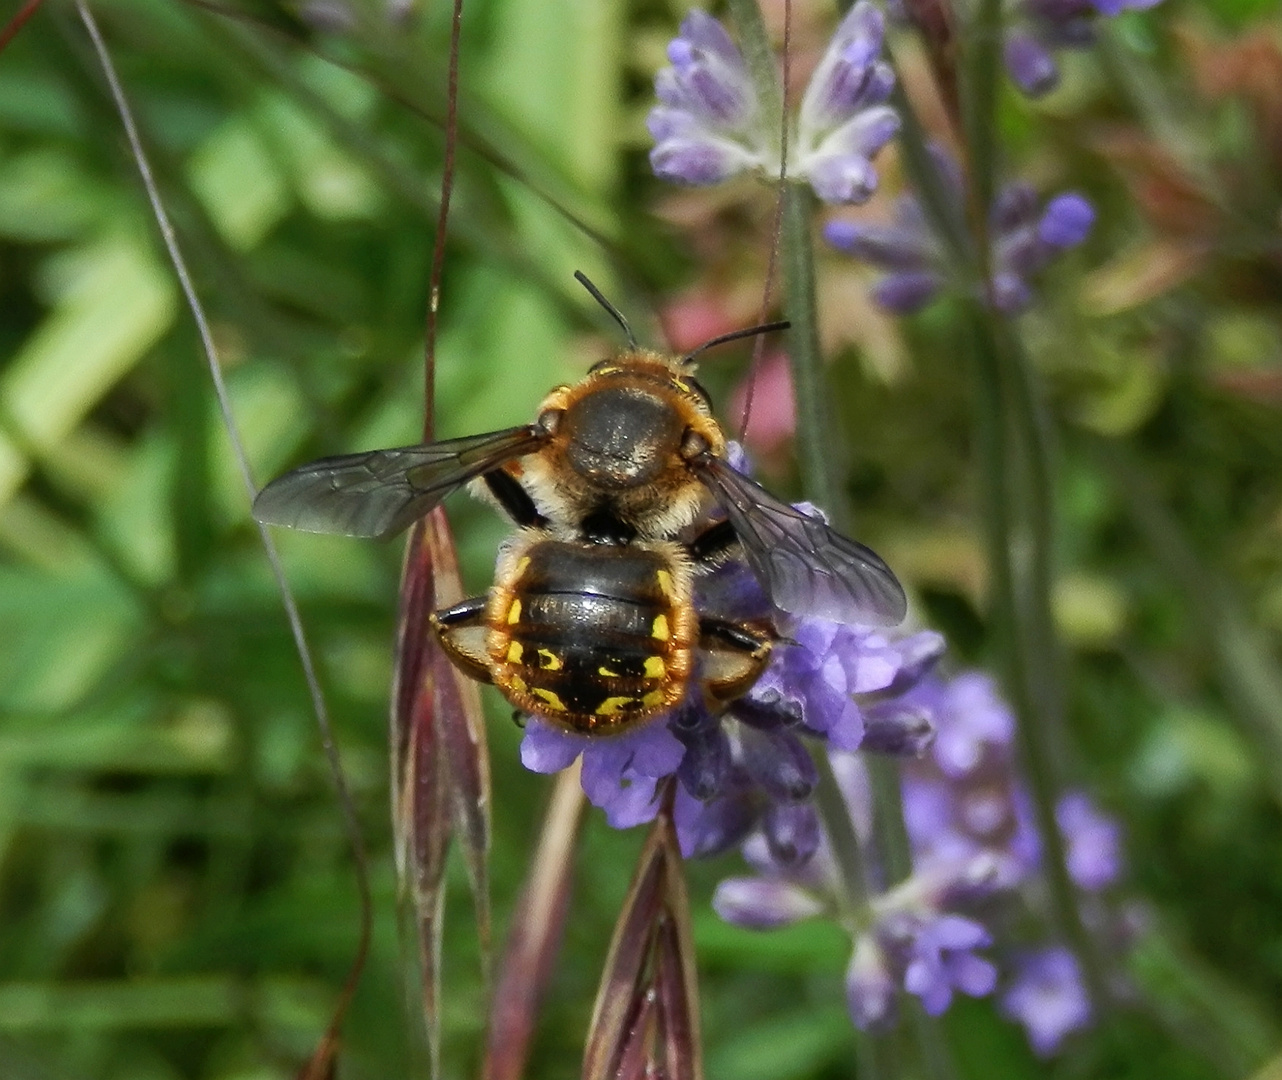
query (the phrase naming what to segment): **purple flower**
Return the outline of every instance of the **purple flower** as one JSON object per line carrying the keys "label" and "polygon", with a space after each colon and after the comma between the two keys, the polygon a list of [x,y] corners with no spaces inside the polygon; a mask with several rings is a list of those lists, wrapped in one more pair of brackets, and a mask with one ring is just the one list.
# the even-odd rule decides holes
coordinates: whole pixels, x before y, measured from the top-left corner
{"label": "purple flower", "polygon": [[657,781],[676,772],[686,751],[661,718],[616,736],[602,737],[578,736],[558,729],[532,716],[527,721],[520,749],[522,764],[533,772],[554,773],[566,768],[582,754],[581,785],[590,802],[605,810],[608,823],[615,828],[625,828],[652,820],[658,811]]}
{"label": "purple flower", "polygon": [[[659,103],[649,112],[648,126],[655,143],[649,158],[655,175],[672,182],[705,187],[754,170],[776,177],[780,169],[778,140],[779,118],[766,115],[742,55],[719,22],[697,8],[689,13],[667,51],[670,65],[656,74],[655,91]],[[868,0],[860,0],[841,22],[803,96],[797,126],[797,145],[790,157],[790,174],[808,181],[821,199],[830,202],[866,202],[879,181],[870,161],[898,131],[898,116],[885,102],[894,83],[890,67],[879,60],[884,30],[882,15]]]}
{"label": "purple flower", "polygon": [[1026,954],[1020,961],[1016,976],[1000,998],[1003,1015],[1022,1023],[1034,1052],[1044,1057],[1055,1053],[1066,1036],[1087,1026],[1091,1019],[1091,1007],[1078,964],[1073,954],[1066,948],[1054,947]]}
{"label": "purple flower", "polygon": [[807,889],[782,879],[750,878],[728,878],[719,883],[714,894],[712,905],[719,917],[730,924],[757,930],[777,929],[825,913],[826,905]]}
{"label": "purple flower", "polygon": [[991,944],[991,937],[983,926],[973,920],[957,915],[943,914],[894,929],[897,945],[901,940],[908,950],[904,978],[905,989],[920,998],[926,1012],[933,1016],[941,1015],[950,1005],[955,990],[973,997],[987,996],[996,987],[997,973],[991,962],[976,955],[975,950]]}
{"label": "purple flower", "polygon": [[897,113],[885,103],[895,83],[890,67],[879,59],[884,33],[884,16],[867,0],[861,0],[852,7],[838,27],[810,81],[801,102],[793,172],[806,177],[821,200],[832,203],[863,203],[871,196],[879,180],[870,160],[897,134],[900,124]]}
{"label": "purple flower", "polygon": [[1116,822],[1099,813],[1084,793],[1070,793],[1061,799],[1056,809],[1056,818],[1066,845],[1066,864],[1072,879],[1079,888],[1089,892],[1098,892],[1115,883],[1121,872],[1120,829]]}
{"label": "purple flower", "polygon": [[[987,300],[1003,314],[1013,314],[1027,308],[1033,299],[1029,279],[1044,269],[1061,253],[1086,241],[1096,216],[1089,201],[1076,192],[1057,195],[1041,208],[1035,191],[1024,183],[1014,183],[1001,190],[990,213],[991,270]],[[827,223],[823,235],[835,247],[888,272],[873,286],[872,297],[883,308],[902,315],[919,310],[942,292],[949,281],[945,254],[931,230],[915,196],[907,195],[899,200],[890,226],[838,220]],[[963,194],[961,174],[953,163],[936,154],[941,176],[960,210]]]}
{"label": "purple flower", "polygon": [[647,123],[655,143],[650,158],[655,175],[670,181],[698,186],[714,185],[742,172],[766,165],[769,142],[756,92],[741,53],[718,21],[696,8],[683,19],[679,36],[668,45],[669,66],[656,74],[655,89],[659,104],[650,111]]}
{"label": "purple flower", "polygon": [[1056,49],[1089,47],[1095,40],[1094,18],[1098,16],[1113,17],[1128,9],[1141,10],[1154,6],[1161,0],[1017,0],[1007,18],[1004,57],[1008,73],[1022,92],[1031,97],[1040,97],[1058,85],[1060,73],[1053,54]]}

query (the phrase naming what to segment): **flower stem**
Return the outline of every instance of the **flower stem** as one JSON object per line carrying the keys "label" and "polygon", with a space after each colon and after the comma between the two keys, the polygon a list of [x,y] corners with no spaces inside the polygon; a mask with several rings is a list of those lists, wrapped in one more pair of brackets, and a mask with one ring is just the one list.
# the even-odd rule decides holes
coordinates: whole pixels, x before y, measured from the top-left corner
{"label": "flower stem", "polygon": [[975,432],[981,460],[980,477],[989,566],[993,623],[1008,689],[1017,715],[1020,751],[1041,844],[1053,918],[1059,933],[1079,957],[1097,1010],[1103,1015],[1108,983],[1101,959],[1083,923],[1073,884],[1066,868],[1064,843],[1055,815],[1059,784],[1050,735],[1061,725],[1064,708],[1050,603],[1051,567],[1050,469],[1034,408],[1031,375],[1020,356],[1011,355],[1008,338],[994,326],[995,317],[980,300],[967,301],[963,312],[976,390]]}
{"label": "flower stem", "polygon": [[790,182],[784,192],[782,252],[787,316],[792,324],[789,336],[789,351],[797,410],[796,441],[804,496],[825,509],[838,529],[847,528],[846,513],[836,472],[838,442],[828,408],[829,392],[825,387],[825,378],[819,338],[812,235],[813,197],[807,187]]}

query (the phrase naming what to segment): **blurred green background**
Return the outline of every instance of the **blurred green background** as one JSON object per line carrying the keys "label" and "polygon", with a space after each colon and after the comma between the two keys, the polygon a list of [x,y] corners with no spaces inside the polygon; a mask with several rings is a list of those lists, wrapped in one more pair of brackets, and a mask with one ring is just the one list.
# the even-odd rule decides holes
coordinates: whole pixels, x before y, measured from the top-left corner
{"label": "blurred green background", "polygon": [[[0,1080],[261,1080],[291,1076],[324,1027],[357,941],[355,874],[299,666],[215,406],[196,335],[160,247],[103,82],[73,7],[50,0],[0,59]],[[1002,136],[1010,165],[1051,191],[1077,186],[1102,214],[1091,243],[1048,276],[1040,305],[1019,323],[1046,376],[1060,437],[1058,614],[1071,650],[1072,729],[1059,734],[1068,773],[1126,824],[1129,894],[1141,900],[1145,926],[1131,962],[1137,1005],[1047,1066],[987,1003],[964,1002],[947,1019],[961,1076],[1274,1077],[1282,1074],[1282,226],[1282,22],[1275,2],[1170,0],[1151,13],[1119,19],[1096,52],[1066,58],[1064,86],[1041,105],[1006,100]],[[421,336],[441,158],[446,4],[432,0],[395,20],[379,5],[237,6],[238,18],[193,4],[111,0],[96,4],[220,344],[236,413],[259,482],[311,456],[414,441],[421,426]],[[674,197],[647,175],[644,119],[651,78],[683,7],[665,0],[468,0],[463,41],[462,148],[442,306],[437,430],[449,437],[525,422],[543,392],[619,345],[570,274],[583,268],[657,341],[652,299],[692,287],[743,326],[764,280],[766,191]],[[825,332],[860,531],[906,579],[922,620],[944,628],[961,663],[990,661],[969,442],[968,392],[941,308],[897,324],[867,308],[862,270],[825,256]],[[282,532],[277,537],[313,643],[372,856],[376,944],[349,1022],[343,1077],[419,1076],[414,1013],[403,1008],[387,803],[386,704],[400,548]],[[852,1076],[854,1039],[841,1001],[844,936],[819,925],[761,937],[717,924],[706,901],[731,857],[691,869],[710,1077],[749,1080]],[[574,1076],[598,973],[640,836],[612,833],[593,814],[578,863],[573,914],[529,1075]],[[490,696],[496,917],[505,926],[547,789],[517,764],[518,729]],[[485,993],[461,868],[449,897],[445,1009],[447,1075],[476,1073]],[[493,513],[459,497],[450,508],[469,585],[483,589],[504,527]],[[723,402],[748,360],[732,347],[708,360],[705,380]],[[765,461],[779,491],[794,481],[786,452]],[[820,33],[830,9],[798,0],[799,18]]]}

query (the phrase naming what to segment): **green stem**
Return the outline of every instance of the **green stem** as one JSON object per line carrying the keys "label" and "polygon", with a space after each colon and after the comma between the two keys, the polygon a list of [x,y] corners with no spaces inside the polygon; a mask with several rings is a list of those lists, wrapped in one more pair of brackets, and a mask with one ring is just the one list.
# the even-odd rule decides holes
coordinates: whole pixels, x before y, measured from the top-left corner
{"label": "green stem", "polygon": [[1041,457],[1046,448],[1029,435],[1037,420],[1027,415],[1030,395],[1013,387],[1011,357],[1003,358],[991,311],[973,300],[964,308],[976,387],[975,437],[980,453],[980,473],[994,626],[1007,684],[1018,720],[1019,749],[1041,843],[1053,918],[1057,928],[1082,963],[1093,998],[1102,1014],[1108,982],[1101,960],[1082,922],[1075,890],[1067,870],[1064,844],[1055,815],[1059,781],[1048,734],[1063,708],[1055,658],[1050,606],[1050,541],[1049,468],[1045,459],[1025,470],[1020,484],[1018,463]]}
{"label": "green stem", "polygon": [[835,448],[840,444],[828,408],[828,396],[818,331],[812,227],[813,197],[808,187],[790,182],[783,193],[782,258],[787,315],[792,324],[789,336],[789,351],[797,409],[796,444],[805,496],[826,510],[838,528],[846,527],[844,502],[836,472]]}

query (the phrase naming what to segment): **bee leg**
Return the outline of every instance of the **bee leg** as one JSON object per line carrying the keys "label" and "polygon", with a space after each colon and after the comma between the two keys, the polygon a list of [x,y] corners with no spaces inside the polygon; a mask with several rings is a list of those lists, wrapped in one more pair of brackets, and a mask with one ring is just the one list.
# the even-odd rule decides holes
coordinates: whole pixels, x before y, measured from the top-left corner
{"label": "bee leg", "polygon": [[739,542],[739,538],[728,520],[722,520],[706,528],[692,539],[687,546],[689,556],[696,565],[714,565],[722,561]]}
{"label": "bee leg", "polygon": [[502,509],[517,526],[543,528],[549,523],[539,512],[530,495],[518,481],[503,469],[495,469],[483,474],[482,478],[490,494]]}
{"label": "bee leg", "polygon": [[488,655],[485,647],[488,629],[483,621],[487,598],[482,596],[471,598],[433,613],[429,618],[430,625],[447,657],[465,674],[482,683],[491,683]]}
{"label": "bee leg", "polygon": [[702,683],[704,692],[711,703],[722,704],[740,696],[748,691],[761,675],[769,662],[776,636],[772,628],[760,623],[740,622],[704,617],[699,622],[700,633],[699,646],[702,662]]}

